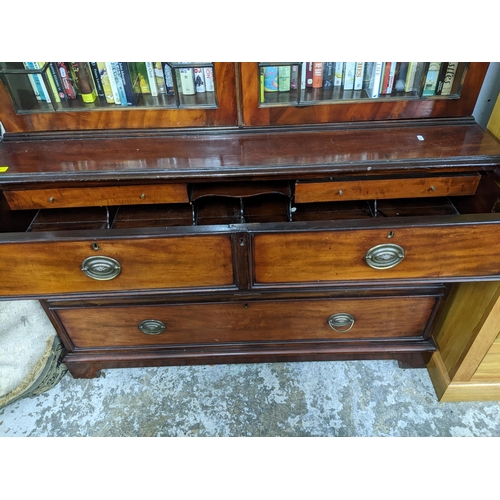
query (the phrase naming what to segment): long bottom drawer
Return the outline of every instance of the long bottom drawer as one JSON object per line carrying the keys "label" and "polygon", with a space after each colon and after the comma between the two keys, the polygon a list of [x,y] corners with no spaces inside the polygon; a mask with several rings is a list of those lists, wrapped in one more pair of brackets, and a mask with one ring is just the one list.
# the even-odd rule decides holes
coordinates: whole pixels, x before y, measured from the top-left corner
{"label": "long bottom drawer", "polygon": [[361,298],[263,300],[157,305],[113,306],[58,308],[53,309],[75,349],[145,347],[151,346],[236,343],[241,342],[273,342],[294,341],[405,339],[424,338],[427,325],[439,298],[432,295],[417,296],[392,296]]}

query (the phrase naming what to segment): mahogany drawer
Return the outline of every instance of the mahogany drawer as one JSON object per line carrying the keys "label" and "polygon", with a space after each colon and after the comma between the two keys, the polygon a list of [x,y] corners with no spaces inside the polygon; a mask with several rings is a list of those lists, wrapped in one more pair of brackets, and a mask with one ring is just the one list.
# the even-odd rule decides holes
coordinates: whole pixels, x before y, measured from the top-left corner
{"label": "mahogany drawer", "polygon": [[299,226],[294,230],[255,232],[253,236],[253,281],[256,286],[310,283],[317,285],[322,282],[431,279],[442,280],[472,277],[500,276],[500,223],[496,216],[491,217],[485,216],[484,222],[467,222],[465,218],[458,218],[454,224],[451,218],[441,218],[441,223],[423,222],[416,217],[412,224],[392,223],[386,220],[358,229],[350,229],[348,223],[343,227],[329,228],[327,224],[317,224],[315,230],[306,225]]}
{"label": "mahogany drawer", "polygon": [[0,244],[0,294],[7,297],[21,295],[33,296],[72,293],[154,289],[205,287],[223,287],[234,286],[231,237],[227,234],[163,235],[152,236],[136,231],[136,237],[122,236],[111,237],[100,231],[84,231],[87,237],[68,232],[56,233],[23,234],[15,241]]}
{"label": "mahogany drawer", "polygon": [[189,199],[186,184],[163,184],[151,185],[85,187],[12,190],[3,192],[11,209],[16,210],[22,209],[86,207],[93,206],[132,205],[141,205],[164,203],[188,203]]}
{"label": "mahogany drawer", "polygon": [[324,181],[297,181],[295,185],[295,203],[308,203],[332,201],[409,198],[452,196],[472,195],[476,192],[481,176],[477,174],[470,174],[466,175],[451,175],[420,177],[368,179],[328,180]]}
{"label": "mahogany drawer", "polygon": [[179,344],[216,344],[240,342],[274,342],[307,340],[378,339],[422,339],[430,317],[440,297],[426,296],[391,296],[360,298],[285,300],[256,300],[245,302],[231,302],[160,305],[116,306],[57,308],[53,310],[75,349],[110,347],[125,347]]}

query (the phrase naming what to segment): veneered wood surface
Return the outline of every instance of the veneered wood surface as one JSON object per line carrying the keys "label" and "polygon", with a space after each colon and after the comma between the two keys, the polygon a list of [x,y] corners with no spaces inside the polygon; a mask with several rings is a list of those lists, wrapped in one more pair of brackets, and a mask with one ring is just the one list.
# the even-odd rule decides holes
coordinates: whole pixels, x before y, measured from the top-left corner
{"label": "veneered wood surface", "polygon": [[480,178],[479,174],[470,176],[453,176],[387,179],[365,180],[359,180],[320,182],[297,182],[295,188],[295,203],[305,203],[329,201],[341,201],[377,199],[428,197],[474,195]]}
{"label": "veneered wood surface", "polygon": [[0,186],[12,183],[34,184],[38,189],[40,182],[62,182],[67,184],[78,180],[94,181],[136,179],[200,179],[213,181],[235,179],[275,178],[281,176],[298,178],[353,173],[400,172],[439,169],[477,169],[486,166],[492,168],[500,162],[500,144],[477,125],[413,125],[408,126],[353,128],[325,130],[284,132],[237,132],[160,137],[81,139],[9,142],[0,143],[0,165],[9,168],[0,174]]}
{"label": "veneered wood surface", "polygon": [[[112,240],[101,239],[84,241],[56,241],[4,244],[0,246],[0,296],[15,296],[19,295],[38,296],[66,293],[119,291],[169,288],[214,287],[229,286],[234,283],[230,236],[226,235],[202,235],[186,237],[143,238],[131,239],[127,238]],[[122,265],[121,275],[109,281],[98,281],[88,277],[81,271],[82,260],[93,255],[106,256],[115,259]],[[93,250],[92,242],[98,242],[99,250]]]}
{"label": "veneered wood surface", "polygon": [[173,203],[185,203],[189,202],[186,184],[160,184],[158,185],[116,186],[98,187],[86,187],[21,190],[5,191],[5,196],[11,209],[51,208],[120,205],[131,205]]}
{"label": "veneered wood surface", "polygon": [[[436,302],[436,297],[399,297],[323,300],[258,301],[223,303],[150,306],[59,309],[57,313],[70,337],[75,347],[136,346],[193,343],[216,343],[247,341],[274,341],[308,339],[365,339],[422,337],[431,313]],[[351,313],[355,319],[352,329],[344,333],[334,331],[327,323],[329,316],[337,313]],[[138,329],[139,322],[147,319],[161,320],[167,327],[160,335],[146,335]]]}
{"label": "veneered wood surface", "polygon": [[[313,283],[343,281],[425,278],[440,279],[447,277],[488,276],[500,275],[500,229],[498,224],[473,224],[469,225],[446,225],[438,227],[407,227],[367,230],[323,231],[288,232],[259,234],[254,234],[254,282],[260,285],[282,283]],[[364,259],[369,249],[380,244],[397,244],[406,251],[403,261],[391,269],[377,270],[368,266]]]}
{"label": "veneered wood surface", "polygon": [[7,132],[54,131],[83,130],[142,129],[217,126],[237,126],[236,84],[235,63],[214,63],[218,109],[156,108],[119,107],[111,110],[95,108],[91,110],[61,111],[49,113],[16,114],[7,91],[0,81],[0,118]]}

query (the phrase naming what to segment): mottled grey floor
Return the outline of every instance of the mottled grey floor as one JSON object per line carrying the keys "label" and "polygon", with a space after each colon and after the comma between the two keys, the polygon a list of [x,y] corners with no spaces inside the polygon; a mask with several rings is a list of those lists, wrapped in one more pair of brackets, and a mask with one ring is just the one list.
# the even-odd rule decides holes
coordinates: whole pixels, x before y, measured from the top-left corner
{"label": "mottled grey floor", "polygon": [[500,402],[454,403],[438,403],[426,369],[400,369],[394,361],[335,362],[261,364],[105,370],[104,377],[93,379],[73,379],[68,373],[56,387],[36,397],[19,401],[0,411],[0,436],[412,436],[500,436]]}

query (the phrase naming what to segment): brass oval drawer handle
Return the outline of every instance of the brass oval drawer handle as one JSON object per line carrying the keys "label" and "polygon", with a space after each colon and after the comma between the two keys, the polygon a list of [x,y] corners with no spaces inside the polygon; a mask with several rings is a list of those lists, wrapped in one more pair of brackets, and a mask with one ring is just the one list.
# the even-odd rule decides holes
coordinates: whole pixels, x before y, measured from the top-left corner
{"label": "brass oval drawer handle", "polygon": [[351,314],[345,313],[336,313],[329,317],[328,321],[328,325],[334,330],[338,332],[343,333],[348,332],[353,326],[355,322],[354,318]]}
{"label": "brass oval drawer handle", "polygon": [[144,320],[138,325],[139,330],[144,333],[150,335],[157,335],[162,333],[165,331],[166,327],[164,323],[158,320],[150,319]]}
{"label": "brass oval drawer handle", "polygon": [[404,259],[405,255],[404,249],[400,246],[395,244],[382,244],[371,248],[365,255],[365,260],[368,266],[380,270],[392,268],[400,263]]}
{"label": "brass oval drawer handle", "polygon": [[112,258],[104,256],[92,256],[85,259],[82,263],[81,270],[89,277],[96,280],[110,280],[115,278],[121,273],[121,266],[119,262]]}

